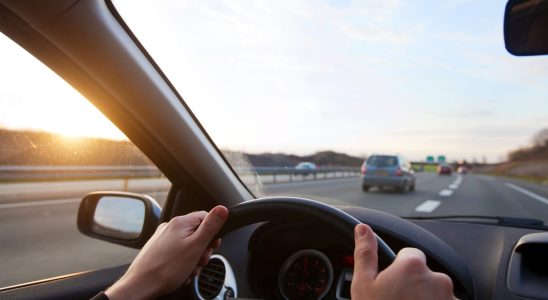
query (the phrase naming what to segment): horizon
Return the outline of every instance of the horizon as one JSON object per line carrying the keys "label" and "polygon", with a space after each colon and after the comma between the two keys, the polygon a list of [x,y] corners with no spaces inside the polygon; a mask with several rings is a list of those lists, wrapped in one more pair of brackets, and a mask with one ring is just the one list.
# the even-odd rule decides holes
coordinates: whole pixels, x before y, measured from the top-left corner
{"label": "horizon", "polygon": [[[302,158],[309,156],[313,156],[321,153],[330,152],[342,155],[346,155],[352,158],[366,159],[372,155],[402,155],[415,162],[426,162],[426,156],[432,156],[437,157],[437,155],[432,155],[430,154],[426,155],[422,158],[411,158],[399,153],[387,153],[373,152],[356,155],[350,153],[332,150],[333,149],[322,149],[307,153],[277,152],[247,152],[236,150],[232,150],[220,148],[221,153],[232,152],[241,153],[247,155],[274,155],[295,156]],[[12,129],[0,126],[0,131],[11,132],[41,134],[52,135],[58,137],[62,140],[78,144],[82,142],[82,140],[95,140],[120,143],[129,143],[136,147],[129,139],[114,139],[106,137],[88,136],[80,136],[76,137],[56,132],[37,129]],[[446,162],[453,163],[462,163],[463,159],[455,159],[449,157]],[[468,163],[482,163],[483,158],[479,157],[474,160],[464,160]],[[501,162],[508,162],[508,157],[506,160]],[[523,149],[523,147],[522,147],[513,150]],[[487,163],[490,164],[495,164],[500,162],[496,162],[494,163]]]}

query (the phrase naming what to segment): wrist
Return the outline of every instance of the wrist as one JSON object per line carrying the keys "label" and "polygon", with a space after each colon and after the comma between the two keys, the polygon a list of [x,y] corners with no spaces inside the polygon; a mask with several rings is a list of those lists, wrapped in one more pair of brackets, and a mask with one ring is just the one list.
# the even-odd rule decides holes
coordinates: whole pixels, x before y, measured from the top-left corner
{"label": "wrist", "polygon": [[155,290],[151,285],[144,283],[140,283],[136,281],[123,277],[110,287],[104,292],[107,297],[111,300],[117,300],[130,299],[141,300],[154,299],[158,296]]}

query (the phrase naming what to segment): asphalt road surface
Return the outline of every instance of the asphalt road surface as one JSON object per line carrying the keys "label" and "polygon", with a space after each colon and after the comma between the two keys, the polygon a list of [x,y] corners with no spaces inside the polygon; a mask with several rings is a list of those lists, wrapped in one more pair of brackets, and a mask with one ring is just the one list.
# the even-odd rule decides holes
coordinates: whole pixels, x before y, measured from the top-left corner
{"label": "asphalt road surface", "polygon": [[506,216],[543,219],[548,225],[548,187],[504,178],[470,174],[466,175],[439,176],[434,173],[417,173],[416,191],[412,192],[399,193],[394,190],[381,190],[374,188],[367,193],[362,191],[359,178],[322,181],[313,181],[298,183],[287,183],[265,186],[265,195],[299,195],[335,205],[355,205],[384,211],[400,216],[426,216],[467,215]]}
{"label": "asphalt road surface", "polygon": [[[416,191],[403,193],[390,190],[373,189],[366,193],[361,190],[359,178],[328,179],[313,181],[297,181],[290,183],[266,184],[264,188],[264,195],[281,195],[302,196],[337,205],[357,205],[380,210],[401,216],[426,216],[465,215],[506,216],[534,218],[540,219],[548,223],[548,187],[510,179],[471,174],[462,176],[439,176],[429,173],[417,174]],[[31,201],[8,201],[0,204],[0,283],[0,287],[71,273],[108,267],[130,262],[138,251],[85,237],[76,229],[76,214],[80,197]],[[161,201],[166,195],[165,191],[150,194]]]}

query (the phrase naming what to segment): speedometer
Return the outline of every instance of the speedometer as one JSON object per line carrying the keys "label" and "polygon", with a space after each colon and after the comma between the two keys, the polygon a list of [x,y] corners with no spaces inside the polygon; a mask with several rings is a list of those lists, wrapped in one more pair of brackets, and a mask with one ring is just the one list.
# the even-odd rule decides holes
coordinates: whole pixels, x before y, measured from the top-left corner
{"label": "speedometer", "polygon": [[283,297],[288,300],[301,299],[322,299],[327,293],[332,283],[333,277],[333,268],[330,261],[322,252],[316,250],[308,249],[299,251],[290,256],[282,265],[279,275],[279,285],[280,291]]}

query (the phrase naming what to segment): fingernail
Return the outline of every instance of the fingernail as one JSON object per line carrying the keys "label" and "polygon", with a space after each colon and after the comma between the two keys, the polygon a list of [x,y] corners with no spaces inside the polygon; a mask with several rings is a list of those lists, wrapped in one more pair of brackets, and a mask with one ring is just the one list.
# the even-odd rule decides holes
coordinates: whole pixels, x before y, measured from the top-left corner
{"label": "fingernail", "polygon": [[223,206],[218,206],[213,209],[213,213],[222,219],[226,219],[228,215],[228,213],[227,209]]}
{"label": "fingernail", "polygon": [[367,227],[358,225],[356,228],[356,237],[358,238],[362,238],[366,236],[367,232],[366,228]]}

